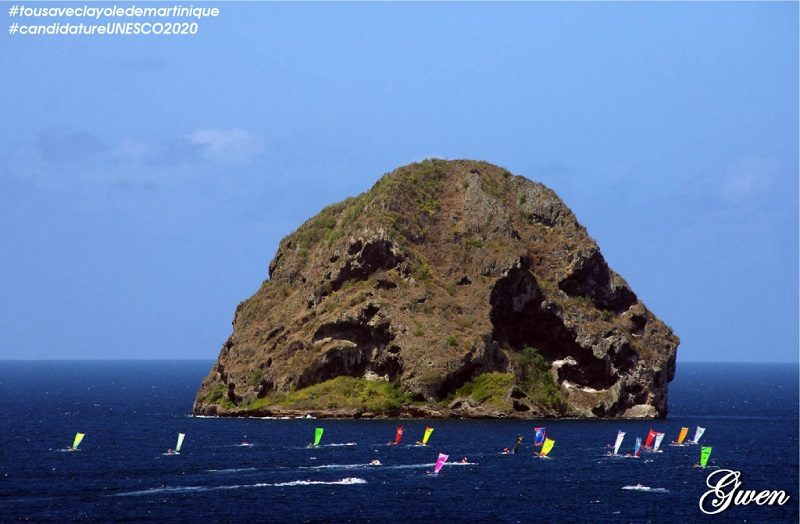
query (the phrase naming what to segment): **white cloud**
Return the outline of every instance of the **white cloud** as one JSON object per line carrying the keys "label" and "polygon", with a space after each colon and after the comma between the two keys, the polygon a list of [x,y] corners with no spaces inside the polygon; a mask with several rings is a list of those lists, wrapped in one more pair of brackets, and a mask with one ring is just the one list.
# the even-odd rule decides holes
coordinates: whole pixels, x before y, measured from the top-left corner
{"label": "white cloud", "polygon": [[723,198],[732,202],[742,202],[756,197],[769,190],[780,166],[776,160],[762,157],[750,156],[741,159],[730,167],[720,189],[720,194]]}
{"label": "white cloud", "polygon": [[192,132],[184,137],[191,143],[202,148],[203,155],[205,159],[239,163],[248,161],[263,151],[263,139],[258,135],[242,129],[200,129]]}

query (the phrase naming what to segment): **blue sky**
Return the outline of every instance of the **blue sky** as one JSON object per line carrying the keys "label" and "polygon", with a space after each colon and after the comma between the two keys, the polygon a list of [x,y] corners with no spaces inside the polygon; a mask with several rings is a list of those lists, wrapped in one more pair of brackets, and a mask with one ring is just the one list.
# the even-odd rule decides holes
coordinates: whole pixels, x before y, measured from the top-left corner
{"label": "blue sky", "polygon": [[204,21],[195,37],[0,37],[0,290],[0,358],[214,358],[228,334],[235,305],[259,288],[280,239],[327,204],[362,191],[395,167],[428,157],[484,159],[551,186],[566,201],[599,244],[609,264],[626,278],[643,301],[682,337],[678,361],[798,361],[798,5],[793,3],[284,4],[220,4],[221,17]]}

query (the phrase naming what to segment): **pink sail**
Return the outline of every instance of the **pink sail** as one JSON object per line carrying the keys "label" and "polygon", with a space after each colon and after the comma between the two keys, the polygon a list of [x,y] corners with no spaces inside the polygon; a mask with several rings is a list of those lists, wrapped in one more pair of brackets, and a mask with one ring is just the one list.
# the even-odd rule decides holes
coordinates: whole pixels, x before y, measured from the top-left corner
{"label": "pink sail", "polygon": [[447,460],[448,460],[449,456],[444,454],[440,453],[436,462],[434,469],[434,474],[438,474]]}

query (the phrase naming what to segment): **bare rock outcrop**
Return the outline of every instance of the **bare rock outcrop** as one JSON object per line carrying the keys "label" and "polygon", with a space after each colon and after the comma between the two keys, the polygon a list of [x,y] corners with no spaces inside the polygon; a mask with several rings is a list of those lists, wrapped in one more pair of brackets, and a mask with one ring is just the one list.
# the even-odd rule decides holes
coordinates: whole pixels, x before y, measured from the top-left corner
{"label": "bare rock outcrop", "polygon": [[565,204],[548,188],[485,162],[432,160],[403,167],[381,178],[370,191],[328,207],[281,241],[269,268],[269,277],[255,294],[236,308],[231,335],[197,394],[194,413],[235,416],[310,413],[320,416],[539,417],[544,416],[663,418],[667,413],[667,386],[674,376],[678,337],[646,308],[623,278],[610,269],[598,247]]}

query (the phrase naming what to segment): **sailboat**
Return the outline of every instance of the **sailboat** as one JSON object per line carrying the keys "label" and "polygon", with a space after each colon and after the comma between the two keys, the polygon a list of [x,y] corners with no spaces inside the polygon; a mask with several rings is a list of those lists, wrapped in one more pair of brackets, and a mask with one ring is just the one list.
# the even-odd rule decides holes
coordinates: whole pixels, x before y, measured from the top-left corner
{"label": "sailboat", "polygon": [[513,448],[503,448],[502,454],[517,454],[520,448],[523,441],[523,437],[521,435],[517,435]]}
{"label": "sailboat", "polygon": [[70,446],[66,449],[69,451],[79,451],[78,447],[84,438],[86,434],[78,432],[75,436],[72,446]]}
{"label": "sailboat", "polygon": [[613,452],[609,452],[608,455],[610,456],[614,456],[618,455],[618,453],[625,436],[625,432],[621,431],[618,431],[613,449]]}
{"label": "sailboat", "polygon": [[688,433],[688,427],[682,427],[679,433],[677,440],[672,443],[671,445],[676,446],[681,446],[685,445],[684,441]]}
{"label": "sailboat", "polygon": [[517,454],[520,448],[523,438],[520,434],[516,438],[515,443],[513,449],[513,454]]}
{"label": "sailboat", "polygon": [[178,436],[176,445],[175,450],[169,449],[162,455],[176,455],[180,454],[180,451],[185,438],[185,433],[178,433]]}
{"label": "sailboat", "polygon": [[657,432],[652,452],[662,453],[660,452],[663,452],[659,449],[665,435],[665,433],[659,432]]}
{"label": "sailboat", "polygon": [[434,469],[432,475],[438,475],[444,465],[450,456],[442,453],[439,453],[437,460],[435,464]]}
{"label": "sailboat", "polygon": [[696,430],[696,431],[692,440],[688,441],[687,444],[698,444],[700,439],[704,433],[705,432],[705,428],[698,426],[697,425]]}
{"label": "sailboat", "polygon": [[701,447],[700,458],[700,467],[706,468],[712,449],[712,447]]}
{"label": "sailboat", "polygon": [[426,446],[432,432],[433,432],[434,428],[430,427],[426,427],[425,430],[423,437],[421,441],[417,441],[416,444],[418,446]]}
{"label": "sailboat", "polygon": [[642,450],[641,441],[641,437],[636,437],[635,443],[634,452],[633,456],[638,459],[640,455]]}
{"label": "sailboat", "polygon": [[546,427],[534,427],[534,446],[538,447],[543,445],[545,440],[546,432]]}
{"label": "sailboat", "polygon": [[554,439],[546,438],[545,439],[542,445],[542,448],[538,456],[542,458],[549,458],[548,455],[552,449],[555,443]]}
{"label": "sailboat", "polygon": [[315,428],[315,430],[314,442],[311,444],[309,444],[309,447],[313,447],[315,448],[319,446],[324,432],[324,428]]}
{"label": "sailboat", "polygon": [[401,426],[397,426],[396,431],[395,439],[393,442],[389,442],[388,445],[393,446],[395,445],[399,445],[402,439],[404,428]]}
{"label": "sailboat", "polygon": [[652,448],[656,435],[656,431],[652,429],[650,429],[647,435],[644,446],[648,451]]}

